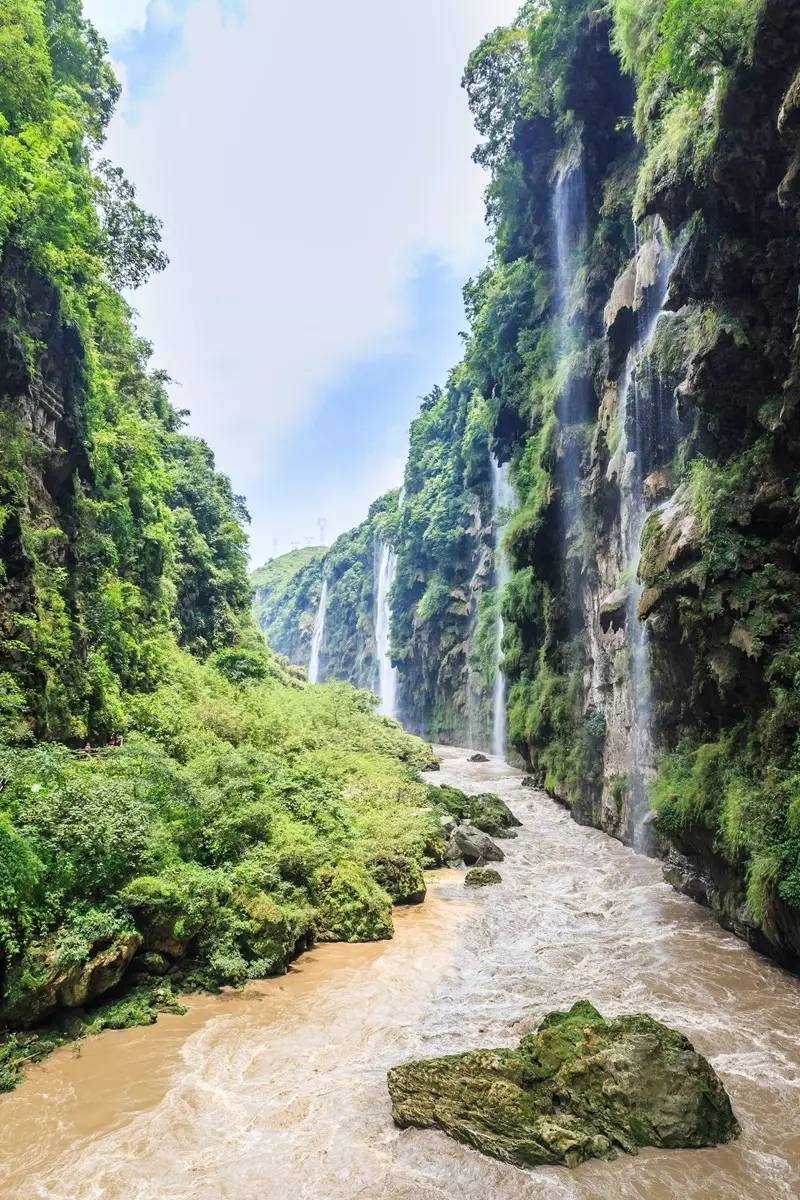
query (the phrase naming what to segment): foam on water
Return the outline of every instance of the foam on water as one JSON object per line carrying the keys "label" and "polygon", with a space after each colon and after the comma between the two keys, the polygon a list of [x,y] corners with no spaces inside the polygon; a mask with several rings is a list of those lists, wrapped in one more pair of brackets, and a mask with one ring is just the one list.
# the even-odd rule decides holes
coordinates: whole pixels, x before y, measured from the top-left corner
{"label": "foam on water", "polygon": [[[497,790],[525,822],[516,840],[506,842],[501,886],[467,894],[459,871],[436,876],[433,900],[417,911],[398,914],[398,939],[379,947],[323,947],[300,960],[296,973],[251,988],[222,1016],[210,1018],[184,1042],[178,1063],[170,1067],[160,1099],[68,1143],[49,1129],[49,1103],[35,1145],[15,1144],[15,1113],[24,1113],[26,1087],[4,1100],[6,1163],[0,1165],[0,1196],[14,1200],[188,1200],[378,1200],[529,1200],[789,1200],[800,1194],[800,1133],[797,1122],[800,1075],[800,992],[797,981],[721,930],[706,911],[671,891],[661,880],[660,866],[594,830],[581,827],[544,795],[520,787],[520,774],[496,758],[484,765],[468,764],[464,750],[444,749],[440,780],[471,791]],[[526,1173],[490,1160],[436,1132],[396,1130],[391,1121],[385,1071],[403,1059],[476,1047],[512,1045],[548,1011],[586,997],[608,1015],[644,1010],[682,1030],[713,1063],[729,1090],[744,1133],[732,1146],[693,1152],[648,1151],[634,1158]],[[341,967],[315,975],[316,970],[341,953]],[[143,1040],[159,1036],[160,1027],[138,1032]],[[78,1100],[84,1085],[76,1066]]]}

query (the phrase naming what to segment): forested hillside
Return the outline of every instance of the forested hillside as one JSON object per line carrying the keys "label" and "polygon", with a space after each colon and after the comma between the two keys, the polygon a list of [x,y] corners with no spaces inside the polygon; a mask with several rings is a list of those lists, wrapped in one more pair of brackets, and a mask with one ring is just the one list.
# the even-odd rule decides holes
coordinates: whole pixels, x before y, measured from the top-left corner
{"label": "forested hillside", "polygon": [[272,560],[253,574],[255,616],[270,646],[297,666],[308,667],[315,620],[318,613],[323,580],[327,581],[325,631],[320,658],[320,679],[335,679],[377,692],[379,687],[378,654],[376,644],[376,608],[381,546],[395,543],[398,514],[398,493],[391,492],[374,502],[364,523],[340,536],[330,548],[295,550]]}
{"label": "forested hillside", "polygon": [[234,983],[277,971],[317,934],[354,941],[391,935],[391,903],[424,890],[419,873],[432,828],[416,773],[429,757],[428,748],[372,715],[371,698],[344,686],[313,690],[267,648],[250,614],[244,507],[203,442],[188,435],[122,294],[165,266],[158,221],[138,208],[133,186],[102,155],[102,140],[119,92],[102,40],[81,14],[80,0],[0,0],[0,815],[0,1089],[13,1086],[20,1064],[82,1030],[151,1019],[181,985]]}
{"label": "forested hillside", "polygon": [[666,856],[667,878],[714,908],[722,921],[757,946],[797,966],[800,950],[800,861],[798,655],[798,344],[800,121],[800,5],[794,0],[529,0],[512,26],[489,34],[470,58],[464,81],[481,140],[475,157],[492,173],[486,201],[493,248],[487,268],[464,290],[469,324],[464,357],[443,389],[432,392],[413,428],[396,547],[392,632],[403,719],[430,734],[485,743],[498,615],[497,529],[505,522],[492,502],[492,460],[507,463],[516,500],[502,541],[512,572],[502,596],[502,669],[508,681],[508,737],[546,787],[567,802],[577,818]]}

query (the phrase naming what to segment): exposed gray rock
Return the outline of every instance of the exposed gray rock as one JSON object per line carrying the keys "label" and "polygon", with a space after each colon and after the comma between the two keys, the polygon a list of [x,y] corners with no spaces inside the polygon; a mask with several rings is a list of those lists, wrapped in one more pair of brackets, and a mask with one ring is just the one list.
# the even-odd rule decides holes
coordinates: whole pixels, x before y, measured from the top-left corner
{"label": "exposed gray rock", "polygon": [[457,864],[463,861],[468,866],[481,866],[488,862],[500,862],[504,860],[504,853],[489,836],[473,826],[465,824],[457,827],[451,836],[446,853],[446,862]]}

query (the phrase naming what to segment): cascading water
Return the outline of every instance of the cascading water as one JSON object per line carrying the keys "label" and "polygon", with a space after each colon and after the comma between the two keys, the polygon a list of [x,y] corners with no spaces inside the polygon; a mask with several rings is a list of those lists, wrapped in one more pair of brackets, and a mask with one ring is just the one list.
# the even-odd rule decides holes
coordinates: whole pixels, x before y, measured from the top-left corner
{"label": "cascading water", "polygon": [[396,555],[389,544],[381,542],[376,545],[375,560],[375,591],[376,597],[375,620],[375,630],[378,661],[380,710],[385,716],[396,717],[397,672],[391,661],[390,652],[391,623],[390,606],[390,593],[394,580],[396,565]]}
{"label": "cascading water", "polygon": [[579,150],[572,149],[569,157],[558,171],[553,192],[552,209],[553,226],[555,238],[557,303],[559,316],[558,329],[559,354],[563,354],[569,347],[570,334],[569,325],[569,311],[578,264],[577,259],[582,259],[586,240],[586,187],[581,154]]}
{"label": "cascading water", "polygon": [[308,670],[308,679],[310,683],[319,683],[320,665],[320,656],[324,638],[324,634],[328,587],[327,580],[323,580],[319,603],[313,630],[310,656]]}
{"label": "cascading water", "polygon": [[[653,765],[653,714],[652,691],[648,665],[648,627],[638,616],[642,587],[638,577],[644,526],[650,511],[646,484],[647,474],[666,462],[674,446],[677,432],[675,410],[652,366],[652,350],[659,322],[664,317],[671,270],[671,258],[660,244],[656,276],[637,312],[637,338],[627,357],[619,396],[619,413],[623,424],[620,451],[616,460],[616,471],[620,481],[622,546],[627,584],[626,608],[631,686],[631,720],[629,754],[629,782],[634,843],[641,844],[643,836],[642,820],[646,810],[646,782]],[[636,292],[643,291],[637,274]]]}
{"label": "cascading water", "polygon": [[[560,425],[560,443],[556,469],[556,480],[559,487],[565,571],[569,574],[582,569],[584,523],[580,500],[581,461],[585,447],[585,423],[593,417],[593,389],[585,371],[573,368],[573,352],[581,348],[585,340],[573,326],[573,314],[581,309],[581,269],[585,261],[587,230],[586,184],[581,143],[577,140],[568,149],[556,173],[552,202],[552,223],[555,253],[556,351],[561,381],[556,409]],[[569,606],[569,619],[573,634],[578,634],[580,626],[579,606],[574,603]],[[577,599],[577,589],[568,583],[567,592]]]}
{"label": "cascading water", "polygon": [[507,742],[506,696],[506,681],[502,669],[504,624],[502,614],[502,602],[503,592],[510,577],[510,569],[503,543],[503,536],[507,524],[508,512],[514,502],[514,493],[508,477],[507,463],[502,465],[492,456],[493,510],[495,575],[498,608],[496,646],[495,675],[493,705],[492,753],[501,757],[505,755]]}

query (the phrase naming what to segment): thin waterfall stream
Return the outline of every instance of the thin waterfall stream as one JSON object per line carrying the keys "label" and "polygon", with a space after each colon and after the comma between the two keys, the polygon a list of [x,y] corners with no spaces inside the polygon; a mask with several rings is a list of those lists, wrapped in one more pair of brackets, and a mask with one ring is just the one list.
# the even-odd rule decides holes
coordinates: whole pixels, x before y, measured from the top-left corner
{"label": "thin waterfall stream", "polygon": [[396,557],[394,551],[388,542],[380,542],[376,545],[375,562],[375,633],[378,664],[380,711],[385,716],[396,717],[397,669],[392,665],[390,648],[391,638],[391,620],[390,597],[396,569]]}
{"label": "thin waterfall stream", "polygon": [[320,659],[324,638],[327,603],[328,587],[327,579],[323,579],[317,612],[313,629],[310,656],[308,670],[308,679],[310,683],[318,683],[320,678]]}
{"label": "thin waterfall stream", "polygon": [[492,456],[493,514],[495,571],[495,582],[497,601],[497,625],[495,655],[495,668],[493,698],[492,753],[500,758],[505,755],[507,746],[506,679],[502,668],[504,627],[502,611],[503,592],[510,579],[510,567],[503,541],[509,511],[514,503],[514,492],[510,482],[507,464],[501,464]]}
{"label": "thin waterfall stream", "polygon": [[[631,793],[635,844],[640,845],[643,837],[643,818],[647,810],[647,779],[654,766],[652,689],[649,670],[648,628],[639,615],[642,586],[639,577],[642,537],[647,518],[654,506],[648,501],[646,483],[648,473],[664,463],[676,439],[674,405],[665,402],[663,389],[652,368],[651,350],[659,322],[665,314],[673,258],[659,242],[657,273],[637,313],[637,337],[627,356],[619,392],[618,413],[622,426],[619,450],[609,469],[610,475],[617,474],[620,490],[620,512],[624,578],[626,589],[626,620],[631,686],[631,715],[629,761],[629,782]],[[636,291],[640,291],[640,281],[637,273]]]}

